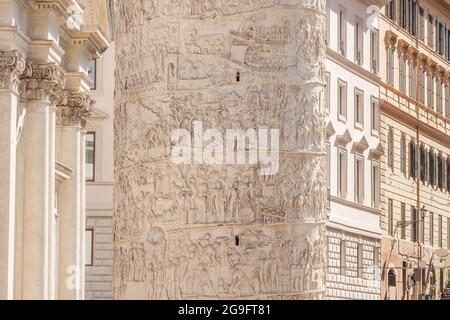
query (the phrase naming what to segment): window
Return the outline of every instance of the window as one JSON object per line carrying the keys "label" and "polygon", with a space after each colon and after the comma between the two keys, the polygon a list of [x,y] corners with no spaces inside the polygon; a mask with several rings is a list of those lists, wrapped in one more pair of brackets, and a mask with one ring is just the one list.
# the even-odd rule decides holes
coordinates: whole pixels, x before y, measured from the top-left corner
{"label": "window", "polygon": [[93,60],[90,60],[88,65],[87,72],[88,76],[91,80],[93,84],[93,85],[91,88],[91,90],[96,90],[97,74],[97,60],[95,59],[91,59]]}
{"label": "window", "polygon": [[430,212],[429,219],[429,242],[430,246],[434,246],[434,216],[433,212]]}
{"label": "window", "polygon": [[85,243],[85,265],[88,266],[93,266],[93,258],[94,238],[94,230],[92,229],[87,229],[85,232],[85,238],[86,236]]}
{"label": "window", "polygon": [[364,105],[363,92],[360,90],[355,88],[355,126],[359,128],[363,128],[364,126]]}
{"label": "window", "polygon": [[[446,89],[446,115],[447,119],[450,119],[450,86],[447,86]],[[450,39],[449,40],[450,42]]]}
{"label": "window", "polygon": [[423,105],[425,102],[425,76],[426,78],[424,67],[423,69],[423,65],[420,69],[419,76],[419,100]]}
{"label": "window", "polygon": [[438,221],[438,245],[441,249],[443,246],[443,236],[442,238],[443,230],[443,217],[440,215],[439,214]]}
{"label": "window", "polygon": [[339,120],[344,120],[345,122],[347,115],[347,84],[343,81],[339,79],[338,82],[338,109],[339,113],[338,116]]}
{"label": "window", "polygon": [[409,96],[414,99],[417,99],[417,85],[416,76],[417,78],[416,71],[416,67],[417,65],[415,60],[409,63]]}
{"label": "window", "polygon": [[364,200],[364,159],[362,155],[356,155],[355,158],[355,202],[360,203],[358,204],[363,204]]}
{"label": "window", "polygon": [[363,267],[364,269],[363,260],[363,246],[362,244],[358,244],[357,247],[357,274],[358,278],[363,278]]}
{"label": "window", "polygon": [[380,176],[379,163],[375,162],[372,162],[372,207],[376,209],[379,209],[380,205],[379,201],[380,197]]}
{"label": "window", "polygon": [[400,146],[400,169],[403,174],[406,175],[406,139],[405,134],[403,134],[401,135]]}
{"label": "window", "polygon": [[434,38],[433,21],[433,16],[429,14],[428,16],[427,33],[427,43],[429,47],[434,48]]}
{"label": "window", "polygon": [[396,287],[396,275],[394,270],[392,269],[390,269],[388,273],[388,287]]}
{"label": "window", "polygon": [[396,17],[396,5],[395,0],[388,0],[386,7],[386,14],[390,19],[395,21]]}
{"label": "window", "polygon": [[378,134],[379,130],[380,119],[379,115],[380,111],[379,109],[379,105],[378,101],[373,98],[372,97],[371,104],[371,126],[372,134]]}
{"label": "window", "polygon": [[388,163],[387,164],[389,168],[393,171],[394,171],[394,132],[392,127],[390,127],[388,131],[387,141],[388,147],[388,155],[387,159]]}
{"label": "window", "polygon": [[437,185],[439,189],[443,190],[443,183],[444,167],[444,163],[443,158],[441,153],[439,153],[439,155],[437,159]]}
{"label": "window", "polygon": [[355,22],[355,63],[359,65],[363,65],[363,24],[361,18],[356,17]]}
{"label": "window", "polygon": [[425,23],[424,10],[421,6],[419,9],[419,30],[418,35],[419,33],[419,38],[421,41],[425,41]]}
{"label": "window", "polygon": [[[406,221],[406,208],[405,203],[401,203],[401,217],[402,227]],[[406,239],[406,229],[403,227],[401,229],[401,239],[404,240]]]}
{"label": "window", "polygon": [[434,78],[432,74],[430,72],[427,76],[427,106],[432,109],[434,109]]}
{"label": "window", "polygon": [[427,163],[426,158],[427,160],[427,155],[426,150],[424,145],[422,144],[420,148],[420,180],[424,183],[426,182],[427,178]]}
{"label": "window", "polygon": [[390,45],[387,49],[387,82],[392,86],[394,86],[394,50]]}
{"label": "window", "polygon": [[388,228],[388,232],[389,236],[393,237],[394,235],[394,230],[393,226],[394,222],[393,214],[393,201],[392,199],[388,199],[388,218],[387,216],[388,222],[387,220]]}
{"label": "window", "polygon": [[347,26],[346,15],[346,11],[342,6],[339,10],[338,25],[338,33],[339,47],[339,51],[342,55],[346,55],[346,45],[347,47],[346,40],[346,32]]}
{"label": "window", "polygon": [[340,274],[342,275],[346,275],[346,257],[347,253],[346,246],[346,242],[345,240],[341,240],[340,247]]}
{"label": "window", "polygon": [[400,57],[399,76],[399,88],[401,92],[406,93],[406,59],[405,55],[403,55]]}
{"label": "window", "polygon": [[417,209],[413,206],[411,206],[411,242],[418,242],[419,238],[418,237],[419,229],[418,218]]}
{"label": "window", "polygon": [[347,150],[343,148],[339,148],[338,157],[338,191],[339,197],[343,198],[341,199],[346,199],[347,195]]}
{"label": "window", "polygon": [[373,73],[377,74],[378,72],[378,57],[379,53],[378,46],[378,31],[376,30],[371,30],[371,35],[370,33],[371,39],[371,69]]}
{"label": "window", "polygon": [[435,159],[434,150],[432,149],[431,148],[428,154],[428,161],[429,167],[428,171],[429,177],[429,184],[433,186],[435,186],[436,183],[435,178]]}
{"label": "window", "polygon": [[86,135],[86,163],[85,165],[86,181],[91,181],[89,182],[95,181],[95,142],[96,144],[95,132],[88,132]]}
{"label": "window", "polygon": [[443,91],[442,93],[443,84],[439,81],[437,81],[436,86],[436,110],[439,114],[443,114],[443,107],[442,103],[443,97]]}
{"label": "window", "polygon": [[409,146],[409,161],[410,177],[416,178],[417,176],[417,160],[415,140],[411,140]]}
{"label": "window", "polygon": [[443,23],[439,22],[437,25],[437,42],[436,47],[437,45],[437,51],[442,55],[444,55],[445,51],[445,45],[444,41],[445,37],[445,31]]}

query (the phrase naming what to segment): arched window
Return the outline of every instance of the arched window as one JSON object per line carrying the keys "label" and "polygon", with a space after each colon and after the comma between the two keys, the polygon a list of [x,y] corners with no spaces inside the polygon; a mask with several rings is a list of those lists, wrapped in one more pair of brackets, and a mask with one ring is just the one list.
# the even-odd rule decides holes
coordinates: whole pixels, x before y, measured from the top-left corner
{"label": "arched window", "polygon": [[392,269],[390,269],[388,273],[388,286],[391,287],[396,287],[396,275],[394,270]]}

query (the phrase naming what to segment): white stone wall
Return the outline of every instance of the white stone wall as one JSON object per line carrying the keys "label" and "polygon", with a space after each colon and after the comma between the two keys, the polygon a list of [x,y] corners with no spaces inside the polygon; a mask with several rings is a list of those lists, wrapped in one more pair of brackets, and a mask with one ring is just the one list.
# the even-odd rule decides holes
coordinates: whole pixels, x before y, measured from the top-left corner
{"label": "white stone wall", "polygon": [[94,229],[93,244],[93,266],[86,266],[85,278],[86,280],[85,286],[86,290],[85,295],[86,300],[108,300],[112,299],[112,256],[113,252],[112,231],[112,219],[109,217],[88,217],[86,225],[87,229]]}
{"label": "white stone wall", "polygon": [[[370,300],[380,300],[380,287],[379,282],[374,281],[374,254],[378,249],[378,266],[380,262],[380,245],[378,240],[359,236],[355,234],[345,233],[339,230],[329,228],[327,233],[328,235],[328,261],[327,284],[327,290],[326,299],[347,299]],[[363,271],[362,278],[358,278],[357,265],[357,249],[359,243],[363,246]],[[341,273],[341,241],[346,240],[346,270]]]}

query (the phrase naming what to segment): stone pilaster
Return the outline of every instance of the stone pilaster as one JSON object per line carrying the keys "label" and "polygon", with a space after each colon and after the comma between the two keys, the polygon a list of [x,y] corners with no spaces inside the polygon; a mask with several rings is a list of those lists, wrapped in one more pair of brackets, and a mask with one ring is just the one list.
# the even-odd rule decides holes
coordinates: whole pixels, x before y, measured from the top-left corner
{"label": "stone pilaster", "polygon": [[[323,297],[325,286],[325,231],[326,211],[325,144],[325,110],[320,110],[325,58],[324,33],[326,20],[325,1],[294,0],[288,1],[241,2],[232,6],[219,1],[207,6],[202,1],[177,3],[164,0],[154,6],[150,0],[136,6],[127,1],[119,2],[117,8],[115,134],[114,293],[115,299],[216,299],[239,298],[302,299]],[[228,129],[254,130],[269,129],[259,136],[258,162],[208,164],[202,153],[203,134],[193,129],[199,122],[204,131],[216,128],[224,137]],[[195,159],[184,164],[176,164],[171,156],[175,142],[171,134],[177,129],[188,131],[198,143],[192,149]],[[265,170],[267,163],[260,157],[264,155],[264,137],[275,147],[272,159],[280,165],[271,173]],[[237,149],[234,141],[229,141],[234,145],[229,151],[234,158]]]}
{"label": "stone pilaster", "polygon": [[[84,227],[85,223],[84,190],[85,186],[84,171],[84,153],[85,143],[83,129],[93,107],[94,102],[87,93],[82,93],[65,90],[59,94],[57,110],[57,160],[72,169],[72,175],[70,179],[61,183],[59,187],[59,197],[58,210],[60,217],[59,260],[59,299],[82,299],[84,294],[83,290],[84,268]],[[70,277],[69,285],[65,285]]]}
{"label": "stone pilaster", "polygon": [[52,226],[55,218],[55,128],[56,124],[55,111],[55,103],[58,91],[64,88],[64,71],[54,63],[35,63],[28,60],[25,72],[21,78],[20,92],[26,106],[27,115],[22,137],[24,164],[23,212],[22,275],[22,299],[48,299],[53,298],[56,284],[52,272],[56,263],[56,252],[51,242],[56,238]]}
{"label": "stone pilaster", "polygon": [[16,163],[17,145],[17,138],[19,130],[17,123],[18,101],[18,89],[20,76],[25,69],[25,59],[23,55],[17,51],[13,50],[0,50],[0,148],[1,152],[0,159],[0,175],[2,179],[0,186],[0,300],[9,299],[13,299],[14,279],[15,216]]}

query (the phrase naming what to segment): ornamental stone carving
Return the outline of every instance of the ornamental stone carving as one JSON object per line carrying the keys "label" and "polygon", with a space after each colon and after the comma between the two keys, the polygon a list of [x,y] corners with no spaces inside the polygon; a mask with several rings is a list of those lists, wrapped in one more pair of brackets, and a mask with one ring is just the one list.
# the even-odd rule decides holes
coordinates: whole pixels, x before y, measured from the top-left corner
{"label": "ornamental stone carving", "polygon": [[[114,236],[115,241],[114,272],[114,295],[116,299],[212,299],[235,298],[310,299],[323,297],[325,281],[325,233],[327,190],[325,167],[326,150],[325,146],[324,73],[325,51],[324,32],[326,23],[325,0],[208,1],[204,0],[138,0],[134,1],[116,1],[116,29],[115,159]],[[201,123],[204,129],[215,129],[225,136],[227,129],[277,129],[279,133],[279,171],[272,175],[261,175],[262,161],[245,164],[175,164],[170,157],[174,147],[172,135],[177,128],[191,132],[196,123]]]}
{"label": "ornamental stone carving", "polygon": [[24,56],[20,52],[13,50],[0,50],[0,89],[10,89],[18,93],[20,81],[20,77],[25,70],[26,65]]}
{"label": "ornamental stone carving", "polygon": [[55,94],[57,109],[56,117],[57,125],[70,126],[79,126],[83,129],[86,125],[87,120],[92,113],[95,102],[88,93],[76,92],[68,90],[57,90]]}
{"label": "ornamental stone carving", "polygon": [[60,66],[54,63],[35,63],[27,60],[25,71],[21,78],[21,97],[26,100],[48,100],[55,104],[58,98],[56,91],[64,88],[65,80],[65,73]]}

